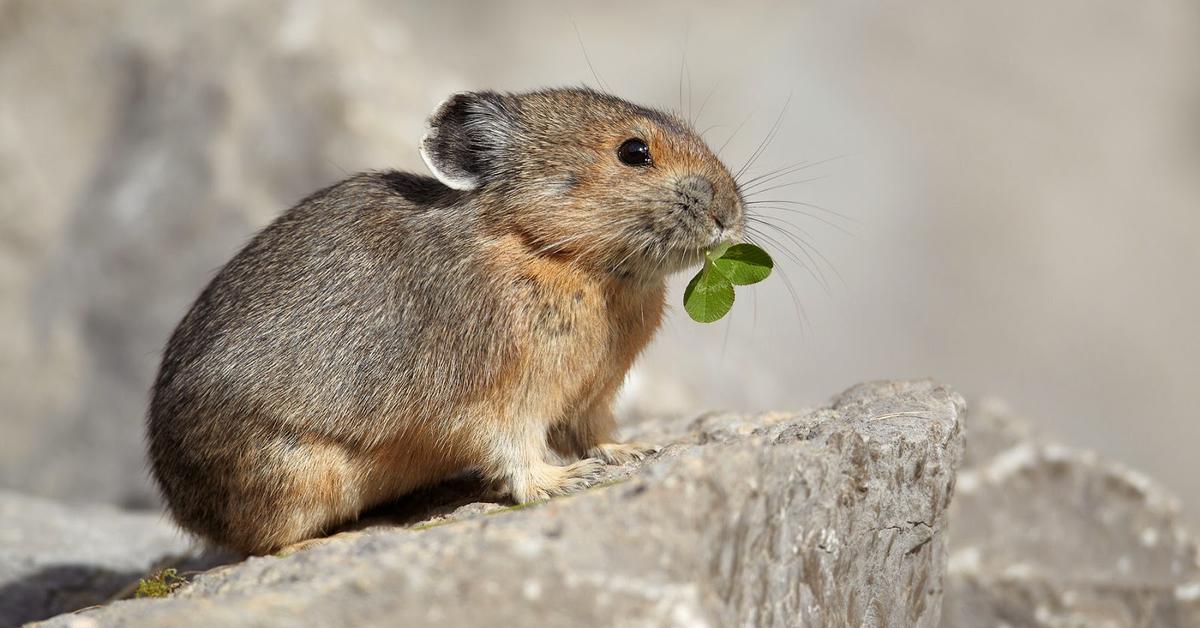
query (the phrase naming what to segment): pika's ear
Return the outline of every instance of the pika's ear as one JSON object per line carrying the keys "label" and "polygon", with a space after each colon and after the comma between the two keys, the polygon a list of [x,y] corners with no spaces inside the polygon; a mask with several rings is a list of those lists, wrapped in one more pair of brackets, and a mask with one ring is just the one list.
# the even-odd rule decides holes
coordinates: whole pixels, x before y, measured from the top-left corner
{"label": "pika's ear", "polygon": [[428,129],[420,144],[420,155],[436,178],[449,187],[460,190],[472,190],[483,184],[496,170],[495,164],[512,136],[515,117],[511,104],[502,96],[494,92],[472,92],[454,94],[438,106],[428,120]]}

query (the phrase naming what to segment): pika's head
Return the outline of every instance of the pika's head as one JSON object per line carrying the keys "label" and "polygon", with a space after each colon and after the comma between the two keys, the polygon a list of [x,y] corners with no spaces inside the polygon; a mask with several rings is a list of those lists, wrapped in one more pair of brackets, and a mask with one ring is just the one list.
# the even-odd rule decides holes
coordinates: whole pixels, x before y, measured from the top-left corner
{"label": "pika's head", "polygon": [[491,222],[518,235],[538,254],[565,257],[585,266],[626,277],[659,278],[702,261],[704,251],[721,242],[741,240],[744,227],[744,202],[733,176],[689,125],[677,117],[587,89],[554,89],[522,94],[482,92],[456,94],[440,105],[429,120],[429,129],[421,143],[421,155],[432,172],[447,186],[478,196],[476,204]]}

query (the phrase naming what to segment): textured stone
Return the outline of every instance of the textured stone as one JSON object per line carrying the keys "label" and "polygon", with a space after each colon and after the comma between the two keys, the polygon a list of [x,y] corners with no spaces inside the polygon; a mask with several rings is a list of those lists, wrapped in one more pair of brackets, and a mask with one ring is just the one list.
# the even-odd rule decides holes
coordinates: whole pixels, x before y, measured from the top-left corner
{"label": "textured stone", "polygon": [[147,573],[156,561],[187,550],[188,544],[182,535],[160,515],[127,513],[108,506],[66,506],[51,501],[0,491],[0,626],[9,626],[108,601],[110,597]]}
{"label": "textured stone", "polygon": [[1145,476],[1095,455],[1044,442],[1032,436],[1030,427],[997,402],[986,402],[973,409],[966,452],[951,513],[950,555],[942,626],[963,628],[1000,626],[1097,627],[1200,626],[1200,565],[1196,544],[1181,525],[1176,502]]}
{"label": "textured stone", "polygon": [[690,422],[647,423],[636,437],[667,445],[656,457],[636,467],[610,468],[604,481],[583,493],[524,508],[507,508],[480,501],[469,479],[409,499],[374,516],[373,524],[283,557],[259,557],[205,573],[167,599],[130,600],[53,619],[47,625],[297,626],[360,625],[674,625],[935,626],[941,602],[945,517],[961,452],[964,403],[954,392],[930,382],[865,384],[842,394],[830,407],[803,414],[707,415]]}

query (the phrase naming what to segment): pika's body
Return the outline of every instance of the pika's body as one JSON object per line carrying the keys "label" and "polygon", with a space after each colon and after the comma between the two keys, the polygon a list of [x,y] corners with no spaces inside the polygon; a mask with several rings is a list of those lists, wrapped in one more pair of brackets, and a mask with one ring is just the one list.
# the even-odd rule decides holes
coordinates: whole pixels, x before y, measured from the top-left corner
{"label": "pika's body", "polygon": [[[580,488],[604,464],[641,458],[646,446],[615,443],[611,405],[627,370],[655,333],[664,312],[665,276],[699,261],[708,246],[741,236],[743,204],[733,178],[688,126],[671,116],[585,89],[511,95],[488,92],[455,95],[434,112],[421,152],[436,178],[394,172],[361,174],[316,193],[266,227],[210,282],[169,340],[153,393],[147,428],[152,469],[176,522],[204,539],[249,553],[265,553],[326,532],[370,507],[471,469],[524,503]],[[547,461],[550,451],[577,462],[560,467]]]}

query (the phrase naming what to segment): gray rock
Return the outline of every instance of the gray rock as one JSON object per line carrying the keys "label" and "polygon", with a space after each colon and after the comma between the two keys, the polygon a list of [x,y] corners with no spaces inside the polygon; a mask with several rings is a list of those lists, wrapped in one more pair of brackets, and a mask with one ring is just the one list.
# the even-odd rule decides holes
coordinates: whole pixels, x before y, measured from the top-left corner
{"label": "gray rock", "polygon": [[1200,566],[1197,545],[1181,525],[1177,503],[1145,476],[1092,455],[1034,439],[1028,424],[1014,417],[1002,404],[986,402],[973,409],[963,470],[959,472],[956,498],[951,510],[950,554],[942,626],[963,628],[1000,626],[1093,627],[1200,626]]}
{"label": "gray rock", "polygon": [[639,467],[611,468],[605,481],[580,494],[525,508],[506,508],[479,501],[469,480],[417,496],[376,517],[374,523],[283,557],[259,557],[205,573],[168,598],[123,601],[50,620],[48,626],[147,625],[197,626],[468,625],[680,625],[931,626],[937,623],[941,603],[945,518],[961,453],[964,402],[951,390],[930,382],[865,384],[842,394],[830,407],[803,414],[709,415],[690,422],[648,423],[636,437],[669,445]]}
{"label": "gray rock", "polygon": [[[213,274],[259,227],[306,195],[361,169],[418,166],[416,146],[425,116],[457,81],[434,60],[413,53],[409,24],[368,1],[342,1],[334,11],[319,3],[276,0],[232,5],[219,0],[150,4],[109,0],[56,6],[34,0],[12,0],[0,6],[0,118],[17,114],[0,132],[0,214],[6,218],[0,246],[0,399],[5,407],[6,438],[0,440],[0,487],[73,501],[100,501],[147,509],[158,502],[144,469],[143,429],[146,401],[162,348],[175,325]],[[22,130],[10,140],[7,128]]]}
{"label": "gray rock", "polygon": [[101,603],[146,574],[156,561],[186,551],[188,544],[185,538],[160,515],[126,513],[107,506],[67,506],[46,500],[0,491],[0,626],[10,626]]}

